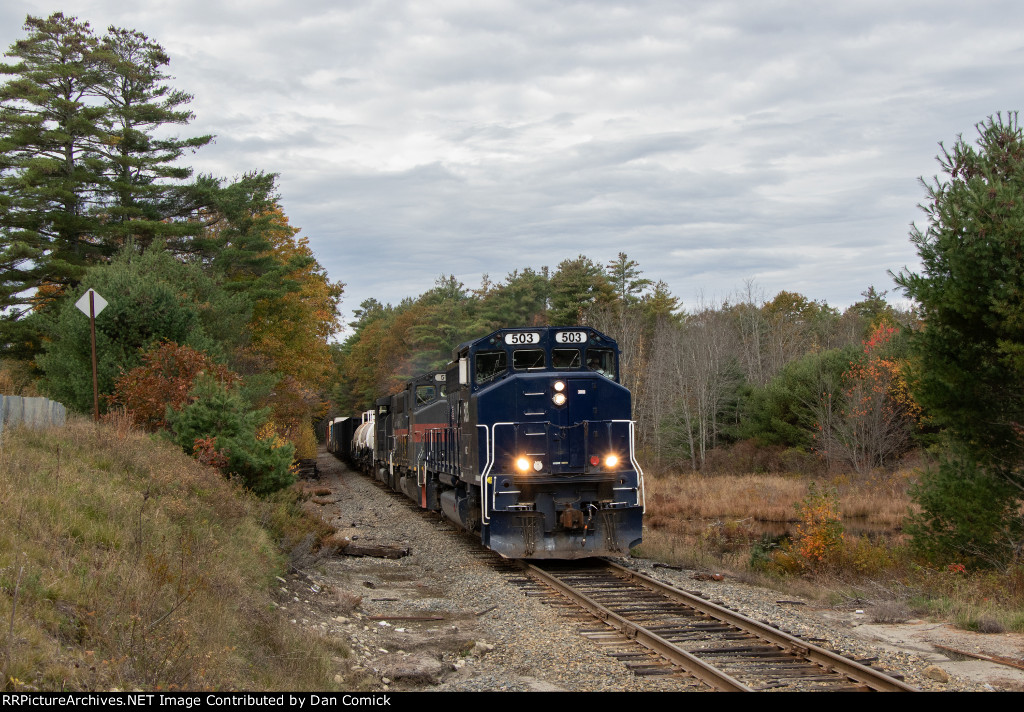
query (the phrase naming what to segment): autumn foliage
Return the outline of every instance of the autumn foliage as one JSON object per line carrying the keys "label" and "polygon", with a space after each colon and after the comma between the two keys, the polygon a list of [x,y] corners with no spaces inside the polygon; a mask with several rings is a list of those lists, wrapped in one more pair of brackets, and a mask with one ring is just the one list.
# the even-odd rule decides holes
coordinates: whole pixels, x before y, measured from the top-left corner
{"label": "autumn foliage", "polygon": [[899,330],[890,324],[883,322],[876,325],[863,343],[863,353],[859,359],[851,362],[843,378],[843,388],[841,394],[822,394],[823,407],[819,411],[819,448],[831,458],[845,462],[861,475],[888,465],[911,446],[913,431],[922,413],[909,391],[905,374],[907,361],[893,356],[891,345]]}
{"label": "autumn foliage", "polygon": [[254,303],[252,316],[248,328],[251,338],[248,352],[260,355],[275,370],[285,376],[290,376],[305,387],[313,389],[324,385],[331,369],[331,362],[327,339],[340,327],[336,310],[343,286],[327,279],[325,271],[316,261],[305,237],[297,237],[300,230],[291,226],[281,209],[276,205],[270,213],[265,236],[269,245],[266,255],[282,267],[282,281],[288,283],[290,289],[268,294]]}
{"label": "autumn foliage", "polygon": [[217,438],[213,436],[204,438],[196,438],[194,441],[192,454],[195,459],[204,464],[215,468],[223,472],[227,472],[229,462],[229,458],[217,449]]}
{"label": "autumn foliage", "polygon": [[812,568],[828,562],[842,552],[844,543],[838,495],[833,490],[826,488],[819,488],[812,482],[809,487],[808,494],[796,507],[801,522],[797,527],[795,546],[800,557]]}
{"label": "autumn foliage", "polygon": [[179,410],[193,399],[190,393],[197,377],[205,373],[212,376],[225,385],[229,386],[238,380],[238,376],[222,365],[216,363],[207,355],[192,348],[166,341],[157,344],[143,355],[143,364],[123,374],[116,380],[114,393],[108,397],[111,404],[124,407],[138,424],[151,431],[167,427],[166,414],[168,406],[175,410]]}

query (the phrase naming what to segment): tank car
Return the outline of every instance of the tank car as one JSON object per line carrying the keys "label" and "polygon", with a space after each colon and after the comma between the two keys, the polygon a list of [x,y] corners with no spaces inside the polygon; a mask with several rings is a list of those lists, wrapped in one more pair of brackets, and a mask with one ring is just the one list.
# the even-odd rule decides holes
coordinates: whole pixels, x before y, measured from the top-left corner
{"label": "tank car", "polygon": [[374,410],[362,412],[360,425],[356,428],[351,441],[350,456],[353,463],[358,467],[370,472],[374,461],[375,429]]}

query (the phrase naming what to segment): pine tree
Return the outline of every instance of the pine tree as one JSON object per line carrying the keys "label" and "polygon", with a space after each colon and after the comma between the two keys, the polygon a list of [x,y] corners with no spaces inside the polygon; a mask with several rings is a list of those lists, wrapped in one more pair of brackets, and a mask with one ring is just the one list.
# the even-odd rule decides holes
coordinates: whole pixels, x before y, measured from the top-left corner
{"label": "pine tree", "polygon": [[642,291],[652,284],[652,280],[639,276],[642,274],[637,261],[629,259],[626,253],[620,252],[615,260],[610,261],[606,267],[609,279],[617,297],[623,305],[630,305],[638,303]]}
{"label": "pine tree", "polygon": [[481,309],[484,331],[498,328],[537,325],[545,323],[548,299],[550,291],[546,267],[538,271],[528,267],[521,271],[517,269],[510,273],[501,284],[490,289],[482,299]]}
{"label": "pine tree", "polygon": [[95,90],[102,78],[96,53],[98,42],[88,24],[56,13],[45,20],[29,16],[24,26],[29,35],[12,46],[7,55],[17,59],[17,63],[0,65],[0,73],[14,77],[0,88],[0,234],[2,238],[0,293],[0,308],[11,308],[7,318],[16,318],[47,294],[28,291],[46,284],[72,285],[103,250],[95,238],[101,222],[93,210],[103,170],[101,147],[105,141],[106,108],[95,102]]}
{"label": "pine tree", "polygon": [[611,303],[614,299],[614,292],[601,265],[580,254],[575,260],[566,259],[559,264],[557,272],[550,279],[551,299],[551,307],[549,311],[549,322],[553,325],[570,325],[579,323],[588,307]]}
{"label": "pine tree", "polygon": [[[926,185],[929,200],[923,207],[929,222],[923,232],[915,227],[911,234],[924,267],[921,274],[902,271],[895,280],[920,305],[923,328],[912,335],[911,346],[918,361],[913,394],[935,425],[942,427],[949,453],[938,470],[923,481],[917,498],[924,511],[917,537],[942,536],[953,551],[968,540],[972,551],[963,551],[978,560],[1004,564],[1019,556],[1024,543],[1024,406],[1024,135],[1014,113],[1005,118],[998,115],[978,125],[977,149],[959,137],[951,152],[944,149],[938,159],[945,177]],[[1008,513],[998,528],[1002,538],[982,543],[970,532],[960,531],[966,520],[951,513],[966,507],[962,493],[947,498],[936,494],[961,492],[947,481],[952,477],[1001,480],[1001,486],[967,488],[974,493],[1000,492],[1011,501],[989,502],[989,510]]]}
{"label": "pine tree", "polygon": [[181,183],[192,175],[191,169],[176,162],[187,151],[194,151],[210,143],[212,135],[184,138],[154,136],[157,129],[187,124],[195,117],[186,107],[194,97],[182,91],[173,89],[164,82],[170,77],[162,70],[170,61],[164,49],[141,32],[110,26],[100,45],[102,80],[95,89],[108,110],[109,140],[103,153],[106,163],[107,181],[103,188],[104,210],[107,216],[108,241],[119,246],[131,238],[142,249],[158,236],[168,240],[195,235],[201,227],[196,222],[167,219],[184,217],[189,209],[181,199]]}

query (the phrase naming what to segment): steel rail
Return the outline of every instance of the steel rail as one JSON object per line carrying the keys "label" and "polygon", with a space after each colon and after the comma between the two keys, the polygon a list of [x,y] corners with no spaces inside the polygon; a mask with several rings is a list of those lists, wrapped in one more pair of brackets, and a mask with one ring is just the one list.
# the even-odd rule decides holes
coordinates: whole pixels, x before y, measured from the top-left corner
{"label": "steel rail", "polygon": [[637,582],[651,590],[677,599],[711,617],[728,623],[755,636],[822,666],[827,670],[834,670],[876,691],[917,691],[914,687],[883,673],[770,627],[741,614],[723,607],[610,561],[603,561],[606,565],[621,575]]}
{"label": "steel rail", "polygon": [[535,565],[523,563],[525,568],[544,582],[616,629],[628,638],[634,640],[682,668],[695,677],[713,687],[725,691],[752,691],[752,689],[725,673],[707,664],[691,654],[643,627],[617,614]]}

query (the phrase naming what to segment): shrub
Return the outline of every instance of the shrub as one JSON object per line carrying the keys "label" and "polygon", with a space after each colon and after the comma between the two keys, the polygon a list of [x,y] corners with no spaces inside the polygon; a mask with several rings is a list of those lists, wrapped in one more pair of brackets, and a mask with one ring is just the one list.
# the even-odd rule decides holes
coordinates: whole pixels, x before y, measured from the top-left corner
{"label": "shrub", "polygon": [[801,520],[797,527],[796,548],[798,554],[812,569],[835,560],[842,554],[844,545],[843,530],[840,514],[838,493],[832,488],[819,488],[812,481],[807,495],[796,507],[797,513]]}
{"label": "shrub", "polygon": [[893,624],[904,623],[911,618],[912,613],[909,607],[905,603],[898,601],[885,601],[870,608],[869,613],[871,622],[877,624]]}
{"label": "shrub", "polygon": [[844,539],[843,551],[845,564],[861,574],[868,575],[874,575],[891,569],[897,565],[897,558],[892,548],[883,543],[872,541],[867,535],[863,535],[855,540]]}
{"label": "shrub", "polygon": [[168,406],[166,418],[174,434],[174,440],[190,455],[198,449],[208,461],[214,461],[214,453],[226,458],[227,464],[221,469],[225,474],[239,476],[247,488],[258,494],[265,495],[292,484],[295,480],[290,468],[293,460],[294,446],[276,437],[271,428],[269,437],[259,437],[258,430],[265,423],[269,410],[252,410],[236,391],[229,390],[209,376],[199,378],[192,392],[193,401],[177,412]]}
{"label": "shrub", "polygon": [[217,364],[206,354],[186,346],[182,346],[170,341],[164,341],[152,347],[142,355],[143,364],[121,375],[114,383],[114,392],[108,399],[110,403],[123,406],[138,424],[151,431],[166,427],[166,414],[168,404],[173,409],[180,409],[189,402],[191,390],[198,375],[206,373],[229,385],[238,380],[238,376],[224,366]]}
{"label": "shrub", "polygon": [[[140,353],[162,339],[190,345],[205,352],[224,351],[241,337],[244,312],[240,298],[226,293],[196,266],[182,263],[159,244],[155,244],[140,256],[130,244],[108,264],[96,266],[87,271],[85,282],[106,298],[109,304],[96,318],[97,375],[100,394],[111,394],[118,375],[141,364]],[[74,305],[81,292],[76,291],[65,295],[51,315],[32,315],[47,333],[45,352],[35,360],[45,375],[41,385],[49,396],[80,412],[90,412],[93,404],[90,322]]]}

